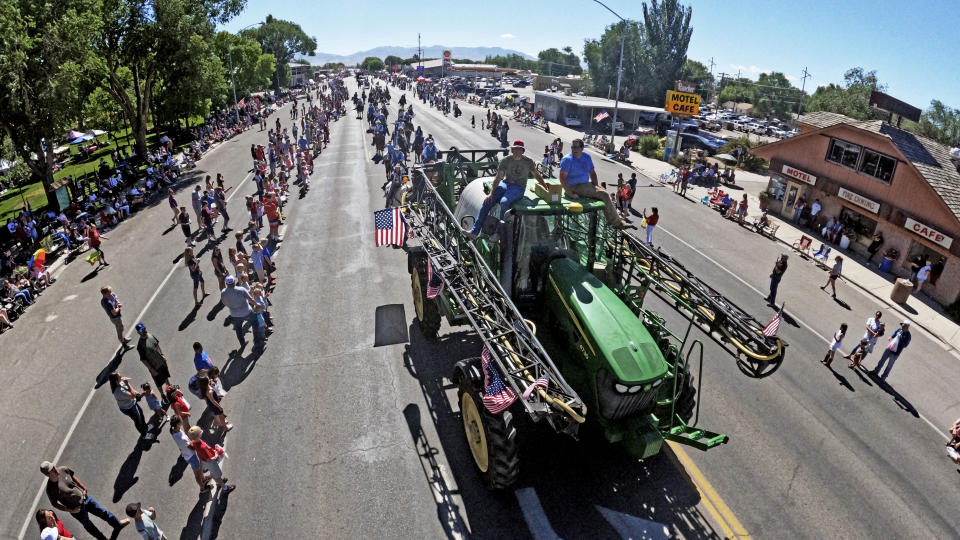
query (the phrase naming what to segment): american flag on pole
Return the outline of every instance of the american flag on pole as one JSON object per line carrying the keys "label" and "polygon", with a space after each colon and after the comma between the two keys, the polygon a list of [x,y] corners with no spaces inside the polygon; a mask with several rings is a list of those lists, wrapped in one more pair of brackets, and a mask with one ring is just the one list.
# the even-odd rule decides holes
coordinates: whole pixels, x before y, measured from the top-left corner
{"label": "american flag on pole", "polygon": [[376,246],[393,245],[401,246],[405,243],[407,236],[407,227],[400,213],[400,208],[390,208],[381,210],[375,212]]}
{"label": "american flag on pole", "polygon": [[594,118],[595,123],[596,122],[600,122],[610,116],[606,110],[601,111],[603,112],[597,114]]}
{"label": "american flag on pole", "polygon": [[547,375],[543,375],[528,386],[524,391],[521,397],[525,401],[529,400],[530,397],[537,388],[541,388],[546,389],[549,383],[549,379]]}
{"label": "american flag on pole", "polygon": [[241,108],[244,107],[245,103],[245,98],[242,98],[237,104],[237,108]]}
{"label": "american flag on pole", "polygon": [[497,414],[507,409],[517,398],[516,394],[504,383],[499,374],[496,367],[492,362],[490,353],[486,346],[484,346],[481,356],[484,375],[484,389],[482,401],[486,408],[493,414]]}
{"label": "american flag on pole", "polygon": [[427,262],[427,280],[426,295],[428,299],[436,298],[444,288],[444,283],[441,277],[437,274],[433,272],[431,260],[428,257]]}
{"label": "american flag on pole", "polygon": [[774,318],[762,330],[763,335],[770,337],[774,337],[777,333],[779,328],[782,316],[783,304]]}

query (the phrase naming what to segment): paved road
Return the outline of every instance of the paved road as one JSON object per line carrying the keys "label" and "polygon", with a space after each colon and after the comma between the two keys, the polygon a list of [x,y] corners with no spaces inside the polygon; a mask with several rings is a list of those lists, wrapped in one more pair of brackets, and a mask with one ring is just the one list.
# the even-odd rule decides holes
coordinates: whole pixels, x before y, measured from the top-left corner
{"label": "paved road", "polygon": [[[533,428],[523,442],[524,468],[516,493],[491,495],[480,486],[464,443],[449,374],[454,360],[477,354],[478,340],[462,328],[442,329],[439,342],[425,342],[414,326],[404,252],[373,246],[372,210],[381,207],[382,168],[367,160],[368,142],[362,124],[349,116],[333,126],[331,147],[318,159],[311,193],[289,204],[273,311],[277,328],[261,358],[240,350],[212,296],[194,313],[179,230],[168,230],[169,210],[162,201],[109,235],[104,247],[112,266],[96,275],[80,261],[66,267],[59,282],[0,341],[2,443],[6,456],[0,475],[11,494],[0,513],[2,538],[16,538],[40,488],[39,461],[55,456],[67,434],[73,432],[59,462],[73,466],[98,500],[117,512],[132,499],[157,506],[169,538],[197,538],[205,526],[209,537],[246,538],[442,537],[585,538],[657,537],[663,523],[678,537],[719,537],[725,534],[690,480],[696,480],[667,453],[642,462],[622,458],[614,449],[587,440],[579,443]],[[943,456],[943,439],[924,418],[944,428],[960,414],[950,391],[957,386],[950,356],[919,334],[885,385],[839,366],[834,374],[817,363],[827,345],[823,340],[844,320],[856,329],[876,307],[853,289],[841,288],[842,306],[817,289],[825,274],[794,259],[780,290],[791,317],[782,334],[791,345],[785,366],[772,377],[755,381],[742,376],[727,353],[707,342],[701,422],[731,435],[731,444],[705,454],[689,454],[752,536],[760,538],[833,537],[946,537],[958,534],[956,470]],[[237,429],[229,433],[227,475],[240,486],[203,523],[208,501],[199,498],[167,435],[148,452],[136,451],[136,433],[106,389],[90,390],[115,356],[112,329],[99,307],[97,288],[106,282],[116,287],[131,327],[139,315],[161,339],[175,380],[184,383],[192,371],[190,344],[198,339],[225,370],[228,412]],[[774,315],[762,301],[767,273],[780,248],[662,187],[642,187],[634,206],[657,205],[663,216],[656,242],[760,319]],[[243,195],[251,191],[248,146],[265,138],[255,130],[229,141],[199,162],[199,174],[222,172],[239,193],[230,202],[237,223]],[[468,126],[476,108],[461,104],[466,116],[454,121],[416,103],[417,118],[442,146],[493,148],[495,139]],[[120,358],[119,371],[139,381],[149,376],[132,351]],[[529,149],[546,144],[552,136],[514,127],[509,137],[526,139]],[[597,159],[602,178],[612,180],[623,167]],[[205,257],[206,276],[215,281]],[[286,109],[278,113],[287,126]]]}

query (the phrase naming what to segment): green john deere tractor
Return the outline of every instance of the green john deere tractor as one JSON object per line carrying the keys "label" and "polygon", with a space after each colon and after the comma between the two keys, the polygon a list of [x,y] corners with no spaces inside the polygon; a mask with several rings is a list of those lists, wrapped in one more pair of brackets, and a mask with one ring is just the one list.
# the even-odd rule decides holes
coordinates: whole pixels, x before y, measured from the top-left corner
{"label": "green john deere tractor", "polygon": [[[727,442],[727,436],[695,427],[697,389],[691,370],[691,359],[702,362],[702,343],[687,338],[694,324],[744,358],[743,362],[757,377],[771,373],[783,359],[783,346],[779,339],[762,336],[760,324],[743,324],[743,312],[705,286],[667,256],[605,225],[602,201],[564,198],[558,186],[548,191],[529,181],[526,193],[500,220],[490,215],[479,238],[470,240],[461,230],[471,227],[493,179],[472,177],[495,169],[497,151],[453,151],[440,163],[414,171],[412,188],[406,198],[405,215],[418,240],[408,250],[415,309],[420,329],[428,337],[436,337],[443,317],[452,325],[471,324],[490,353],[491,365],[516,396],[528,395],[497,415],[484,406],[487,373],[481,359],[460,360],[454,369],[465,433],[475,462],[489,488],[505,488],[515,480],[519,465],[513,414],[524,410],[536,420],[545,419],[558,431],[574,434],[585,419],[596,424],[607,441],[621,444],[630,454],[642,458],[658,454],[665,438],[705,450]],[[641,307],[647,291],[658,293],[691,321],[683,338],[669,331],[659,315]],[[431,297],[427,286],[442,284],[441,293]]]}

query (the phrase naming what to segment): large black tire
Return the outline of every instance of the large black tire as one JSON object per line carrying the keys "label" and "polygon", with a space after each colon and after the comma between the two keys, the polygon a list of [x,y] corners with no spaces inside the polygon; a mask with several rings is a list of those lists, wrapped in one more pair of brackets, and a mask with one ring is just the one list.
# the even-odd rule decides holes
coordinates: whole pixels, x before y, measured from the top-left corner
{"label": "large black tire", "polygon": [[696,406],[696,388],[694,384],[694,376],[688,372],[684,376],[681,386],[681,390],[676,403],[675,412],[687,424],[693,416]]}
{"label": "large black tire", "polygon": [[458,385],[458,401],[463,422],[465,436],[478,472],[487,488],[493,490],[504,490],[510,488],[518,478],[520,462],[517,441],[517,432],[512,411],[506,410],[499,414],[491,414],[481,401],[483,381],[480,358],[473,358],[457,362],[454,380]]}
{"label": "large black tire", "polygon": [[430,299],[426,296],[427,274],[426,266],[427,256],[423,253],[410,253],[411,269],[411,286],[416,316],[421,333],[428,339],[436,339],[441,325],[441,316],[436,298]]}

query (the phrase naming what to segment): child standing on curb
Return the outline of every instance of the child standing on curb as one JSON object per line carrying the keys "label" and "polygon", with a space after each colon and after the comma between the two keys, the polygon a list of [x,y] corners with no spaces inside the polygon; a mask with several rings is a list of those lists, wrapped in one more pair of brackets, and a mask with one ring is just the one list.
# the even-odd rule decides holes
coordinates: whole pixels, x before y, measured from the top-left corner
{"label": "child standing on curb", "polygon": [[835,334],[832,341],[829,349],[821,362],[825,365],[829,367],[834,359],[835,353],[841,346],[844,337],[848,328],[846,323],[843,323]]}

